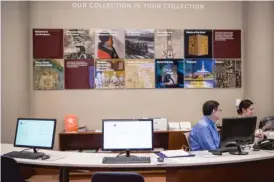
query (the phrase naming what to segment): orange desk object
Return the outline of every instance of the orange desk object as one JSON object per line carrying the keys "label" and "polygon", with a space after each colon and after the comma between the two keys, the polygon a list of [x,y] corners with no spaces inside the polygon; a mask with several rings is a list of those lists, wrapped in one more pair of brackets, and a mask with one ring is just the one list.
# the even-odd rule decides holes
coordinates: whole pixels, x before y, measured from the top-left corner
{"label": "orange desk object", "polygon": [[78,130],[78,120],[76,115],[72,114],[69,114],[64,116],[65,132],[77,132]]}

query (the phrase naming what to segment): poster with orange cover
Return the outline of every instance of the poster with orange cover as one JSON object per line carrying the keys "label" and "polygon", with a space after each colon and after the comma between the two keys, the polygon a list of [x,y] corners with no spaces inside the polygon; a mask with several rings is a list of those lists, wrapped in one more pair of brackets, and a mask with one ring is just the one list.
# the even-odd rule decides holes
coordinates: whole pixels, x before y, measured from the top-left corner
{"label": "poster with orange cover", "polygon": [[78,123],[77,116],[73,114],[67,114],[66,116],[65,114],[64,120],[65,128],[65,132],[77,132],[78,130]]}

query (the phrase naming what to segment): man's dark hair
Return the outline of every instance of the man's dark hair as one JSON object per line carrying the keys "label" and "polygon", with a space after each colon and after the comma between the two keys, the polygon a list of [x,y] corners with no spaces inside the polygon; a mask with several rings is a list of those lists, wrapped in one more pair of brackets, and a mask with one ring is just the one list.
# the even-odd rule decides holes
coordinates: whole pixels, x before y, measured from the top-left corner
{"label": "man's dark hair", "polygon": [[237,111],[239,115],[241,115],[243,111],[243,109],[248,109],[252,104],[253,106],[253,102],[251,100],[245,99],[246,100],[242,100],[240,103]]}
{"label": "man's dark hair", "polygon": [[213,110],[217,110],[219,105],[220,104],[216,101],[211,100],[206,102],[205,102],[203,106],[203,114],[204,116],[208,116],[212,114]]}

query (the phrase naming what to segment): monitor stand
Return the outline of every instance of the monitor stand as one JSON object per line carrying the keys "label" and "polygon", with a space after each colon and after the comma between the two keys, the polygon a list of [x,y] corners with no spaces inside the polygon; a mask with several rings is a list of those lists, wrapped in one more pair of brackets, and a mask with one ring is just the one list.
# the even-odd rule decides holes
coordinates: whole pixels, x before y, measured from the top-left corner
{"label": "monitor stand", "polygon": [[[124,152],[120,153],[117,157],[136,157],[138,156],[132,155],[130,155],[130,150],[126,150],[126,152]],[[126,156],[120,156],[124,153],[126,153]]]}
{"label": "monitor stand", "polygon": [[35,148],[33,148],[34,153],[38,153],[38,150]]}
{"label": "monitor stand", "polygon": [[24,151],[29,149],[26,149],[20,152],[30,155],[28,156],[31,156],[31,158],[36,158],[34,159],[42,158],[44,155],[44,153],[38,152],[39,151],[35,148],[33,148],[33,152]]}
{"label": "monitor stand", "polygon": [[231,155],[246,155],[249,153],[245,151],[242,151],[240,148],[240,151],[235,151],[231,152],[233,151],[229,152]]}
{"label": "monitor stand", "polygon": [[229,143],[225,146],[228,147],[237,147],[237,150],[235,151],[230,151],[229,153],[232,155],[246,155],[249,153],[247,152],[242,150],[240,144],[237,142],[232,142],[234,143]]}

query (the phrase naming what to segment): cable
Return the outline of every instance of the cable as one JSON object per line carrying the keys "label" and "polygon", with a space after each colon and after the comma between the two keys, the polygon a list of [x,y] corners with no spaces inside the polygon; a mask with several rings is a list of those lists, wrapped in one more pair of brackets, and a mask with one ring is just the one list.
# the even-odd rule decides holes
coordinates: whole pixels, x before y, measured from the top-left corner
{"label": "cable", "polygon": [[32,150],[30,149],[25,149],[19,152],[23,152],[27,150]]}
{"label": "cable", "polygon": [[[27,150],[33,150],[30,148],[26,149],[25,149],[19,152],[23,152]],[[39,150],[40,149],[37,149],[37,153]]]}
{"label": "cable", "polygon": [[118,157],[126,152],[122,152],[120,153],[115,157]]}

